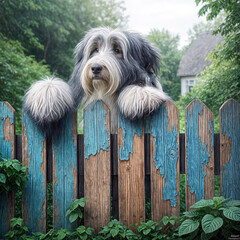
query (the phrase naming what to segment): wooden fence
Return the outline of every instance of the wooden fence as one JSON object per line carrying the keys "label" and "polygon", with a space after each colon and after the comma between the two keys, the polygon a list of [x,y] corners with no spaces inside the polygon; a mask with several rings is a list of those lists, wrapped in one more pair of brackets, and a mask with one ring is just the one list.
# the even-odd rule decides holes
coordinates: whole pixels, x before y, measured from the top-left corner
{"label": "wooden fence", "polygon": [[[45,232],[47,227],[47,182],[53,181],[53,227],[58,230],[62,227],[71,229],[75,226],[69,222],[66,212],[73,200],[84,195],[87,199],[84,215],[84,224],[97,229],[110,221],[111,203],[112,198],[112,214],[127,226],[145,221],[145,198],[146,194],[151,196],[151,212],[152,220],[157,221],[165,215],[179,215],[180,207],[180,200],[179,179],[180,173],[186,172],[186,206],[187,210],[195,201],[214,197],[214,173],[220,173],[221,179],[221,192],[224,197],[240,198],[240,104],[231,99],[224,103],[220,109],[220,134],[214,136],[214,118],[212,112],[199,100],[192,101],[185,110],[185,134],[179,134],[179,112],[176,106],[170,101],[162,105],[159,110],[145,120],[132,122],[125,119],[119,113],[118,120],[118,134],[110,134],[110,112],[106,105],[100,101],[90,105],[84,110],[84,135],[77,135],[77,119],[76,114],[70,115],[64,119],[63,126],[56,135],[49,140],[33,123],[24,113],[22,136],[15,135],[14,110],[7,102],[0,102],[0,151],[3,158],[19,158],[28,168],[28,179],[22,199],[22,216],[31,231]],[[0,238],[4,235],[9,228],[9,221],[14,215],[14,194],[2,194],[0,196]]]}

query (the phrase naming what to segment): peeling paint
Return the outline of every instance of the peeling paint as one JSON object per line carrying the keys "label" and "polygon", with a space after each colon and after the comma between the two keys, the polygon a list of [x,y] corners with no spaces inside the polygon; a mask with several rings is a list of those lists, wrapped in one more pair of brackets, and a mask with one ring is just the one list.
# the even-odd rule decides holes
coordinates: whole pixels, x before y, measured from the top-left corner
{"label": "peeling paint", "polygon": [[240,171],[240,156],[239,152],[240,136],[240,105],[235,100],[231,99],[224,104],[221,109],[221,125],[222,123],[221,132],[224,136],[225,134],[228,141],[227,142],[231,145],[225,150],[230,150],[228,156],[230,161],[223,159],[224,164],[222,167],[222,195],[226,198],[230,197],[236,200],[240,199],[240,179],[239,175]]}
{"label": "peeling paint", "polygon": [[28,159],[23,159],[23,161],[29,163],[28,170],[28,179],[26,182],[26,187],[23,194],[23,201],[24,209],[26,209],[26,212],[24,216],[25,223],[29,226],[29,230],[33,232],[39,231],[44,232],[46,227],[45,222],[45,215],[43,211],[43,205],[47,204],[45,203],[46,195],[46,172],[44,175],[43,163],[46,159],[44,157],[44,152],[46,151],[44,148],[45,144],[45,140],[44,133],[39,129],[37,127],[27,115],[28,114],[23,114],[23,126],[25,137],[25,141],[24,143],[28,145],[23,147],[27,149],[24,157]]}
{"label": "peeling paint", "polygon": [[[190,187],[190,191],[193,195],[194,192],[196,196],[196,202],[204,198],[204,178],[206,174],[204,171],[204,166],[202,165],[208,166],[210,154],[207,150],[207,143],[202,143],[199,134],[199,115],[203,115],[203,107],[202,103],[198,101],[194,101],[191,109],[186,109],[186,127],[187,147],[186,151],[187,157],[187,183]],[[211,125],[208,127],[211,128]]]}
{"label": "peeling paint", "polygon": [[86,159],[89,159],[90,154],[91,155],[95,155],[99,153],[101,149],[107,151],[109,151],[110,132],[106,124],[106,116],[108,115],[108,111],[103,107],[103,103],[101,101],[97,101],[90,104],[85,111],[84,116],[84,128],[85,146],[85,150],[84,154]]}
{"label": "peeling paint", "polygon": [[122,146],[119,147],[119,152],[120,160],[129,160],[130,153],[131,154],[133,154],[133,140],[135,135],[142,137],[143,133],[143,121],[142,119],[134,121],[132,121],[125,119],[123,115],[119,112],[118,115],[118,128],[121,128],[122,130],[122,136],[123,142]]}
{"label": "peeling paint", "polygon": [[74,224],[71,224],[68,217],[66,216],[66,212],[70,206],[72,202],[76,197],[76,185],[77,159],[77,148],[76,144],[77,130],[76,126],[73,126],[74,122],[75,115],[70,114],[63,119],[61,129],[59,129],[58,136],[54,135],[52,140],[53,146],[53,180],[54,184],[53,191],[53,204],[54,202],[53,210],[54,214],[53,221],[54,229],[58,230],[62,228],[66,228],[71,231],[74,227]]}
{"label": "peeling paint", "polygon": [[10,105],[5,103],[6,102],[0,102],[0,130],[1,128],[0,135],[0,152],[2,153],[2,157],[8,159],[14,158],[14,138],[15,136],[14,135],[12,139],[11,133],[15,134],[14,131],[14,111]]}
{"label": "peeling paint", "polygon": [[176,207],[177,203],[177,197],[178,193],[176,189],[177,173],[177,167],[176,169],[178,158],[178,144],[177,140],[178,134],[175,126],[174,125],[169,133],[168,128],[169,123],[167,109],[164,103],[159,109],[152,117],[151,124],[151,132],[154,139],[154,145],[155,149],[154,158],[156,169],[159,169],[161,174],[165,181],[163,189],[163,200],[170,200],[172,207]]}

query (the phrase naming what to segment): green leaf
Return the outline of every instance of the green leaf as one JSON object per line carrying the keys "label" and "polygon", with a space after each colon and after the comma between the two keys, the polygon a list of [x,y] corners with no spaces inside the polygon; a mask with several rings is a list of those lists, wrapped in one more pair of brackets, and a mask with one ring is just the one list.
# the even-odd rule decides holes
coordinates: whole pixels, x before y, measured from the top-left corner
{"label": "green leaf", "polygon": [[202,219],[202,227],[204,231],[206,234],[211,233],[222,227],[223,223],[223,219],[219,217],[214,217],[213,215],[209,214],[205,215]]}
{"label": "green leaf", "polygon": [[21,169],[21,164],[17,163],[13,163],[12,165],[15,170],[20,171]]}
{"label": "green leaf", "polygon": [[148,235],[151,231],[151,229],[145,229],[144,231],[143,229],[143,234],[146,235]]}
{"label": "green leaf", "polygon": [[5,174],[1,173],[0,174],[0,183],[4,183],[5,185],[6,181],[6,177]]}
{"label": "green leaf", "polygon": [[231,207],[229,208],[225,208],[223,211],[223,215],[227,218],[234,221],[240,221],[240,208],[238,207]]}
{"label": "green leaf", "polygon": [[72,224],[75,220],[76,222],[76,220],[78,217],[78,213],[71,213],[69,219],[69,220]]}
{"label": "green leaf", "polygon": [[80,226],[77,228],[77,232],[80,234],[81,234],[86,231],[85,226]]}
{"label": "green leaf", "polygon": [[112,237],[116,237],[118,235],[119,231],[119,229],[118,228],[114,229],[116,228],[112,229],[111,228],[110,233]]}
{"label": "green leaf", "polygon": [[199,221],[194,221],[190,219],[185,220],[180,226],[179,229],[179,236],[185,235],[193,232],[197,229],[198,229],[199,225],[200,225]]}
{"label": "green leaf", "polygon": [[199,209],[197,208],[212,207],[214,205],[214,201],[211,199],[207,200],[203,199],[199,201],[192,205],[190,208],[194,208]]}
{"label": "green leaf", "polygon": [[166,225],[169,223],[169,217],[168,216],[164,216],[162,219],[163,224]]}
{"label": "green leaf", "polygon": [[192,210],[182,213],[185,215],[183,216],[190,217],[195,217],[199,215],[199,212],[196,210]]}
{"label": "green leaf", "polygon": [[240,200],[233,200],[231,201],[230,201],[225,205],[235,207],[240,206]]}

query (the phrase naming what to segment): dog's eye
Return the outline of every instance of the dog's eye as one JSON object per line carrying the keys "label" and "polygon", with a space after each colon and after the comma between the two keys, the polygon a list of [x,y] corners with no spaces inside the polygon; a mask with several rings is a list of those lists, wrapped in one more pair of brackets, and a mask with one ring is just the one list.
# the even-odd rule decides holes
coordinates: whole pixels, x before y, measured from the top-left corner
{"label": "dog's eye", "polygon": [[91,52],[90,56],[91,56],[95,53],[100,51],[99,50],[98,48],[94,48]]}
{"label": "dog's eye", "polygon": [[121,53],[120,49],[116,48],[113,49],[116,54],[117,54]]}

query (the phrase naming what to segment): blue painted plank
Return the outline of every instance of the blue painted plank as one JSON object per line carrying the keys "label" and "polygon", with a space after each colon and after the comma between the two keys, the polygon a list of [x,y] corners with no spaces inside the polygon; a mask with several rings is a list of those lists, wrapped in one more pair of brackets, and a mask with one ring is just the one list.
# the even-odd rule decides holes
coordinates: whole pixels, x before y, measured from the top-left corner
{"label": "blue painted plank", "polygon": [[239,201],[240,197],[240,104],[231,98],[230,100],[226,101],[220,109],[220,150],[221,167],[222,189],[222,195],[226,198],[232,197],[231,198]]}
{"label": "blue painted plank", "polygon": [[87,199],[85,208],[84,209],[84,222],[86,226],[94,228],[96,233],[100,230],[100,226],[106,225],[110,220],[110,211],[111,207],[110,198],[111,175],[110,146],[110,112],[107,106],[102,101],[98,101],[90,104],[84,111],[84,139],[85,149],[84,172],[84,195]]}
{"label": "blue painted plank", "polygon": [[[213,197],[214,191],[214,186],[213,147],[214,136],[213,123],[213,115],[209,109],[199,100],[193,100],[186,109],[186,124],[185,128],[186,130],[186,157],[187,187],[186,191],[187,195],[187,209],[196,201],[198,201],[204,198],[208,198]],[[190,190],[190,194],[195,196],[195,200],[192,196],[188,195],[188,190]]]}
{"label": "blue painted plank", "polygon": [[23,216],[24,222],[29,228],[30,232],[46,232],[46,204],[47,206],[46,198],[47,194],[46,171],[46,139],[44,134],[34,123],[25,112],[23,115],[22,143],[22,160],[24,165],[28,167],[28,179],[26,183],[26,187],[23,193]]}
{"label": "blue painted plank", "polygon": [[[162,105],[154,114],[151,119],[151,135],[152,141],[150,142],[154,145],[150,148],[155,150],[151,153],[151,180],[152,192],[151,196],[154,196],[152,200],[153,205],[157,205],[157,203],[166,204],[162,209],[159,209],[159,213],[155,213],[160,206],[153,206],[153,214],[158,216],[160,212],[164,213],[167,208],[169,214],[171,214],[171,209],[176,212],[174,215],[178,214],[179,208],[179,188],[178,184],[179,176],[179,122],[179,113],[177,107],[171,102],[167,102]],[[163,199],[158,199],[161,198],[161,192],[163,195]],[[170,205],[165,201],[170,200]],[[162,218],[166,214],[162,214]],[[176,211],[173,208],[178,208]],[[161,183],[161,186],[158,185]]]}
{"label": "blue painted plank", "polygon": [[140,223],[145,221],[145,196],[144,175],[145,171],[144,164],[144,123],[142,119],[135,121],[130,121],[124,118],[122,114],[119,111],[118,116],[118,148],[119,154],[118,159],[118,179],[119,201],[119,218],[125,225],[129,227],[135,223],[141,224]]}
{"label": "blue painted plank", "polygon": [[[8,159],[15,158],[15,112],[11,105],[6,102],[0,102],[0,149],[1,157]],[[15,207],[14,200],[14,194],[12,193],[10,194],[0,193],[0,239],[1,237],[2,239],[9,229],[10,225],[10,219],[14,217],[14,211]]]}
{"label": "blue painted plank", "polygon": [[54,229],[68,228],[68,230],[72,230],[76,227],[76,223],[71,224],[69,220],[69,216],[66,216],[66,212],[69,208],[72,203],[77,197],[77,114],[70,114],[62,120],[61,127],[56,135],[53,136],[53,201],[53,223]]}

